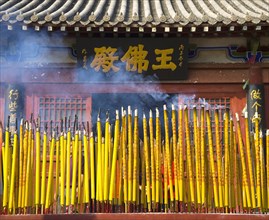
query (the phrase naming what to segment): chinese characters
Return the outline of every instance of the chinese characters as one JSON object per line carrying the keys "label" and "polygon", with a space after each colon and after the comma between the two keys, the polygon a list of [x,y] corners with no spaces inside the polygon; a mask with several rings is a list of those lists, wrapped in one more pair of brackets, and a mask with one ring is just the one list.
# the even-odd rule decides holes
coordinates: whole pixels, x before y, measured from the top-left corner
{"label": "chinese characters", "polygon": [[[95,47],[93,60],[90,62],[89,66],[97,72],[101,71],[102,72],[107,73],[111,71],[117,73],[122,65],[118,62],[122,62],[125,66],[125,70],[129,72],[135,72],[142,73],[147,71],[150,69],[155,71],[158,70],[168,70],[173,72],[177,70],[177,68],[181,68],[183,63],[183,59],[184,45],[180,43],[179,50],[179,57],[176,59],[175,57],[174,48],[158,49],[154,49],[153,54],[149,54],[149,51],[146,49],[144,44],[136,44],[138,45],[129,46],[126,52],[120,57],[118,54],[118,49],[114,47],[108,46]],[[82,63],[84,69],[88,70],[88,52],[84,47],[81,52],[82,54]],[[154,60],[152,56],[154,56]]]}

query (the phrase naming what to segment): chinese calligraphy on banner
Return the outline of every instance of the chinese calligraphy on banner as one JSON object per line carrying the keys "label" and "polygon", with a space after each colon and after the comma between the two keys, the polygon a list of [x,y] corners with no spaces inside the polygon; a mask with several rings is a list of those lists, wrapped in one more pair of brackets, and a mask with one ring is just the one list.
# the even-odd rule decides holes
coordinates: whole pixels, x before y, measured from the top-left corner
{"label": "chinese calligraphy on banner", "polygon": [[257,116],[260,124],[263,128],[264,126],[264,89],[263,85],[250,84],[249,87],[247,100],[249,117],[251,121],[251,127],[255,126],[253,125],[255,117],[255,112],[257,112]]}
{"label": "chinese calligraphy on banner", "polygon": [[188,50],[188,40],[184,38],[97,38],[77,38],[78,67],[83,71],[79,71],[78,79],[83,80],[95,81],[110,80],[120,81],[125,80],[142,80],[165,81],[169,81],[182,80],[187,78]]}
{"label": "chinese calligraphy on banner", "polygon": [[[6,102],[5,115],[10,115],[9,128],[12,136],[14,134],[16,127],[16,123],[17,118],[19,121],[22,116],[23,118],[23,105],[24,107],[23,100],[23,90],[21,86],[17,85],[13,85],[9,84],[6,90]],[[6,124],[8,123],[6,122],[5,122]]]}

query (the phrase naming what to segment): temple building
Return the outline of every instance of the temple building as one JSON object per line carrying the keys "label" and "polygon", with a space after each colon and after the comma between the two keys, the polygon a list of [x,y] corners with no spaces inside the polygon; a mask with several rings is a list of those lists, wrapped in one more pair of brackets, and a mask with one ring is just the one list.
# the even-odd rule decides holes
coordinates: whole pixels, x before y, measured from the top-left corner
{"label": "temple building", "polygon": [[164,0],[66,0],[0,0],[0,120],[5,128],[9,116],[10,130],[14,133],[17,118],[27,119],[40,117],[42,130],[45,124],[50,125],[50,121],[60,124],[62,118],[71,117],[72,123],[76,114],[80,121],[90,121],[95,133],[96,117],[101,112],[103,120],[106,111],[129,106],[139,109],[139,113],[167,105],[170,110],[172,104],[177,105],[197,106],[220,110],[221,130],[223,126],[222,117],[226,108],[230,109],[232,118],[237,112],[242,122],[246,111],[249,115],[249,128],[253,130],[255,117],[258,117],[264,136],[269,126],[269,0]]}

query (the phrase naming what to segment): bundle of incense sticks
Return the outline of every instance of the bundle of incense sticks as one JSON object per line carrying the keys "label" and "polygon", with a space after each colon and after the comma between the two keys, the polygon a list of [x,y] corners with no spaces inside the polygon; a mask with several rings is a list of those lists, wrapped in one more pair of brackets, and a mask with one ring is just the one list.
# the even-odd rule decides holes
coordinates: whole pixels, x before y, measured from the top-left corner
{"label": "bundle of incense sticks", "polygon": [[[4,197],[0,208],[2,214],[84,213],[147,212],[235,213],[267,213],[269,209],[269,130],[263,133],[259,124],[258,114],[254,118],[254,130],[250,132],[248,113],[241,121],[237,113],[233,115],[228,109],[209,109],[202,106],[168,106],[164,105],[162,110],[158,109],[140,114],[138,109],[121,108],[121,114],[118,110],[106,114],[106,120],[103,124],[99,113],[96,122],[96,131],[89,127],[90,123],[80,123],[78,117],[72,118],[64,118],[60,122],[42,123],[40,118],[27,120],[21,119],[19,127],[12,133],[8,122],[5,128],[0,124],[0,187],[0,196]],[[163,119],[159,114],[163,111]]]}

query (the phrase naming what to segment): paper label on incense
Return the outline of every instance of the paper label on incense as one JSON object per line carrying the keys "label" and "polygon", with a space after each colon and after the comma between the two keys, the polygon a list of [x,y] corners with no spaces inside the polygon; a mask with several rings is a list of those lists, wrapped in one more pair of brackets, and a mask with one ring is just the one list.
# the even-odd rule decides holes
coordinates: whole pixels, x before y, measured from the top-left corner
{"label": "paper label on incense", "polygon": [[116,110],[116,119],[119,119],[119,112],[120,111]]}
{"label": "paper label on incense", "polygon": [[248,119],[248,112],[247,111],[244,113],[246,119],[247,117]]}
{"label": "paper label on incense", "polygon": [[163,110],[167,110],[166,105],[163,105]]}
{"label": "paper label on incense", "polygon": [[131,106],[128,106],[128,114],[131,115],[132,115]]}
{"label": "paper label on incense", "polygon": [[258,112],[255,112],[254,117],[254,118],[258,118]]}
{"label": "paper label on incense", "polygon": [[267,129],[266,134],[268,137],[269,135],[269,129]]}
{"label": "paper label on incense", "polygon": [[179,105],[179,110],[182,110],[183,106],[182,108],[182,105]]}
{"label": "paper label on incense", "polygon": [[172,109],[174,112],[175,108],[174,104],[172,104],[172,105]]}
{"label": "paper label on incense", "polygon": [[238,121],[239,121],[239,117],[238,113],[235,113],[236,119]]}
{"label": "paper label on incense", "polygon": [[149,113],[149,117],[152,118],[152,110],[150,110]]}
{"label": "paper label on incense", "polygon": [[156,110],[156,117],[159,117],[159,111],[157,107]]}
{"label": "paper label on incense", "polygon": [[134,111],[134,115],[135,117],[138,116],[138,110],[136,108]]}

